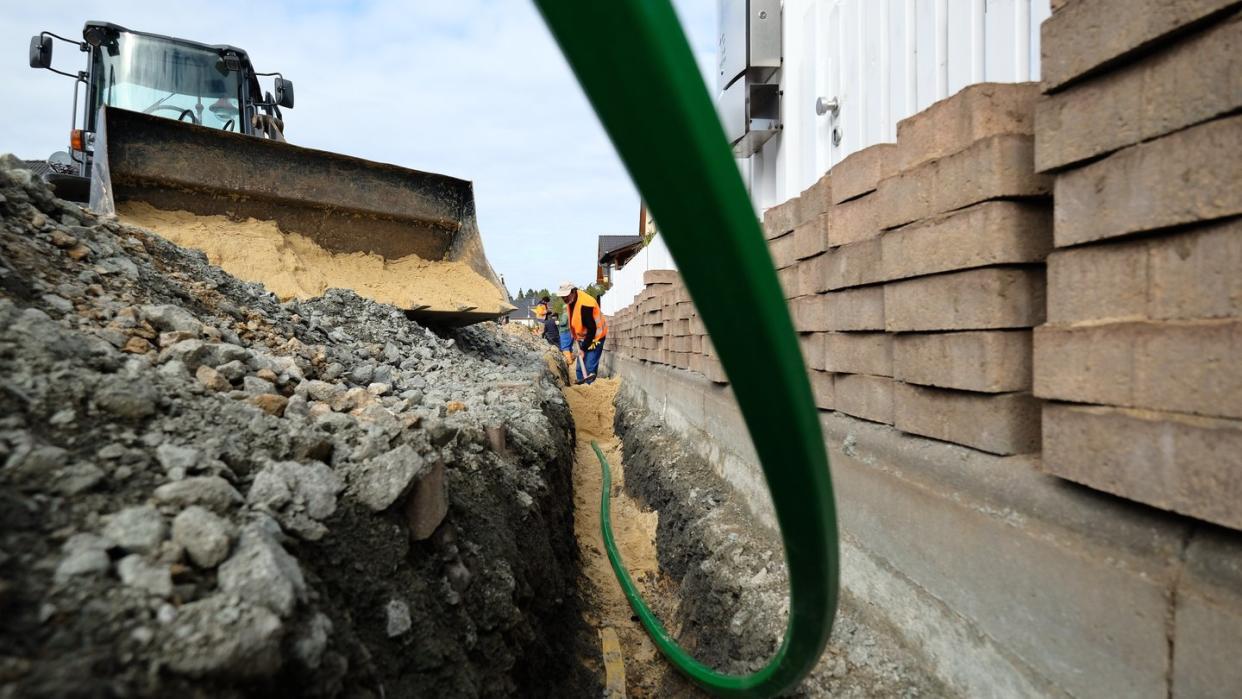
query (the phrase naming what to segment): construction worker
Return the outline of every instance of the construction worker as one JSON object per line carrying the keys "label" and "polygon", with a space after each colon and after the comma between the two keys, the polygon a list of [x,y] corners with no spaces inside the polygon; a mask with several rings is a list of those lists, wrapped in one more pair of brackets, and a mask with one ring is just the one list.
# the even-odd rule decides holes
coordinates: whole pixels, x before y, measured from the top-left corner
{"label": "construction worker", "polygon": [[560,345],[560,335],[556,315],[551,310],[551,304],[550,297],[544,295],[536,307],[536,314],[543,322],[543,329],[542,334],[543,338],[553,346],[559,349]]}
{"label": "construction worker", "polygon": [[567,366],[573,367],[575,362],[573,348],[573,337],[569,325],[569,310],[567,306],[563,306],[561,312],[557,314],[557,323],[559,335],[559,347],[565,359]]}
{"label": "construction worker", "polygon": [[599,364],[607,334],[607,323],[597,300],[589,294],[580,290],[570,282],[565,282],[559,288],[557,293],[565,303],[569,313],[569,324],[573,341],[577,342],[582,353],[582,362],[576,368],[578,383],[592,384],[596,378]]}

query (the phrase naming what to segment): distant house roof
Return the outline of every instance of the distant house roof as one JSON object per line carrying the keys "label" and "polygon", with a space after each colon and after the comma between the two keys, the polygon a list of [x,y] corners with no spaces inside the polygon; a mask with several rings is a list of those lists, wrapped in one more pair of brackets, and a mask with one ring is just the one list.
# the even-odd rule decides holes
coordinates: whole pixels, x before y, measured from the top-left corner
{"label": "distant house roof", "polygon": [[643,237],[636,235],[599,235],[598,242],[597,260],[600,265],[612,263],[619,267],[623,266],[627,262],[643,247]]}
{"label": "distant house roof", "polygon": [[534,307],[539,303],[538,297],[530,297],[521,299],[514,299],[512,304],[517,307],[507,315],[512,320],[532,320],[537,319],[533,311]]}

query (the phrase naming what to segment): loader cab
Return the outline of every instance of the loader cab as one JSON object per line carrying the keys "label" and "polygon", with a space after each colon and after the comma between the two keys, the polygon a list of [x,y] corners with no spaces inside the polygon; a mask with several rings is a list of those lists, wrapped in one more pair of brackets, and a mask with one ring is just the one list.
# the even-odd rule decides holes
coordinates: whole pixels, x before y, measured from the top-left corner
{"label": "loader cab", "polygon": [[236,49],[206,46],[96,25],[88,25],[84,34],[91,47],[86,119],[86,129],[93,132],[99,108],[105,105],[160,116],[211,128],[246,133],[248,125],[242,117],[244,76],[251,71],[244,54]]}
{"label": "loader cab", "polygon": [[[75,173],[58,173],[88,178],[99,110],[105,106],[149,114],[207,128],[248,135],[272,137],[272,124],[277,123],[283,133],[280,107],[293,107],[293,85],[277,73],[256,73],[246,52],[229,45],[212,45],[136,31],[110,23],[90,21],[84,25],[81,43],[45,32],[31,39],[30,66],[76,78],[74,97],[74,120],[69,153]],[[86,68],[75,75],[51,68],[52,38],[72,44],[86,56]],[[275,97],[262,91],[259,76],[274,76]],[[53,182],[59,194],[71,187]],[[68,168],[52,166],[53,174]],[[86,89],[79,102],[79,87]]]}

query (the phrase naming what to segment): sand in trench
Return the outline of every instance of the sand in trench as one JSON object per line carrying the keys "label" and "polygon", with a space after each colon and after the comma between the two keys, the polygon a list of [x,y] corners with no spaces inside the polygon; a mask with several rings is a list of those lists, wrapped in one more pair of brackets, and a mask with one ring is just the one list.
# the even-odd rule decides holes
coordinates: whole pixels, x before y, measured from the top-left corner
{"label": "sand in trench", "polygon": [[236,220],[220,215],[202,216],[183,211],[163,211],[143,202],[124,202],[117,211],[121,221],[149,229],[180,246],[203,251],[211,263],[240,279],[260,283],[283,300],[314,298],[331,288],[351,288],[363,297],[405,309],[428,306],[432,309],[454,311],[466,305],[486,312],[508,306],[497,288],[462,261],[427,261],[413,254],[393,261],[368,252],[337,253],[326,250],[304,235],[280,230],[274,222],[252,219]]}
{"label": "sand in trench", "polygon": [[624,476],[620,444],[613,431],[613,400],[619,385],[618,379],[600,379],[593,384],[566,387],[565,394],[573,414],[577,435],[574,475],[575,525],[586,583],[585,596],[587,621],[596,628],[611,627],[616,630],[623,649],[628,697],[656,697],[664,673],[671,671],[633,614],[608,560],[600,532],[601,468],[591,445],[592,440],[597,441],[611,467],[613,483],[611,513],[614,535],[624,563],[646,599],[656,593],[658,569],[655,541],[658,513],[645,511],[622,491]]}

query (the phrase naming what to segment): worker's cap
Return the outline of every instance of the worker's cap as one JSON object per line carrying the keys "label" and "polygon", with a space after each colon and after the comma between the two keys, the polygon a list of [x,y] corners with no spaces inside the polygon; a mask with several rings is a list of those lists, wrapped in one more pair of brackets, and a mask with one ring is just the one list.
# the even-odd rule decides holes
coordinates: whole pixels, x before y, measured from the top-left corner
{"label": "worker's cap", "polygon": [[569,296],[576,287],[572,282],[563,282],[558,289],[557,295],[563,298]]}
{"label": "worker's cap", "polygon": [[541,318],[545,317],[547,312],[547,308],[544,304],[540,304],[534,307],[534,313],[536,317]]}

